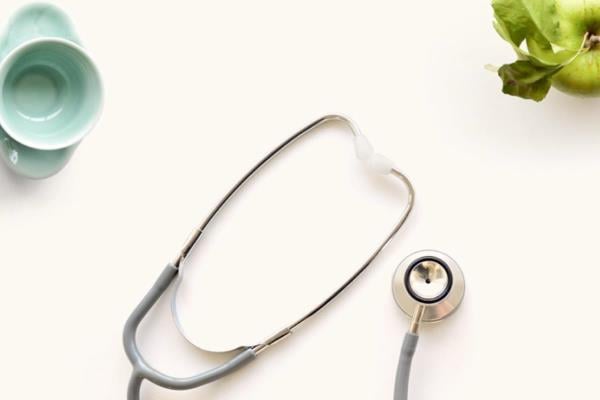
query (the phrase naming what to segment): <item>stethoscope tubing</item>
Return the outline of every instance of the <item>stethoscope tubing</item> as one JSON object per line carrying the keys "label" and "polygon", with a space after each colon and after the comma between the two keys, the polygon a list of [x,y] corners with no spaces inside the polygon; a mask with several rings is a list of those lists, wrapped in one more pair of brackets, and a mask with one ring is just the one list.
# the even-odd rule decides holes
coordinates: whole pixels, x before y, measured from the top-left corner
{"label": "stethoscope tubing", "polygon": [[141,354],[137,345],[137,331],[141,322],[175,280],[180,272],[170,263],[163,271],[155,283],[130,316],[125,325],[123,337],[123,342],[126,354],[133,367],[133,371],[129,382],[127,400],[139,400],[142,381],[147,380],[159,386],[174,390],[187,390],[204,385],[219,379],[231,373],[244,366],[256,358],[256,353],[250,348],[244,350],[222,365],[196,375],[185,378],[176,378],[160,372],[150,366]]}
{"label": "stethoscope tubing", "polygon": [[411,332],[407,332],[404,337],[396,374],[393,400],[408,400],[408,391],[412,362],[418,343],[420,337],[416,334]]}

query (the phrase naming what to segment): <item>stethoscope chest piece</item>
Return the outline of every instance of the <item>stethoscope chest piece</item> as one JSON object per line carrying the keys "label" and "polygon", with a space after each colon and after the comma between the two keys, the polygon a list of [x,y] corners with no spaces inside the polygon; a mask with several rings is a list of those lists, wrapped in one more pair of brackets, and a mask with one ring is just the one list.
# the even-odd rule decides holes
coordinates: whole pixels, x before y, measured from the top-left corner
{"label": "stethoscope chest piece", "polygon": [[441,252],[429,250],[412,253],[399,264],[393,278],[393,293],[396,303],[411,319],[417,311],[421,313],[420,322],[436,322],[452,314],[462,301],[465,290],[465,283],[463,274],[457,263],[449,256]]}

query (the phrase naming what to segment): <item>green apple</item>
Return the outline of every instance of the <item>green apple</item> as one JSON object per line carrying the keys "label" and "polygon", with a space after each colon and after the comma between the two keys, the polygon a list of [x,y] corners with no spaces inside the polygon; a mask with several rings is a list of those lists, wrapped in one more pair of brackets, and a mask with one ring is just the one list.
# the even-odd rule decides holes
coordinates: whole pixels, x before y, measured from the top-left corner
{"label": "green apple", "polygon": [[502,79],[504,93],[538,101],[543,99],[552,86],[566,93],[582,96],[600,96],[600,0],[492,0],[495,16],[494,26],[501,37],[511,44],[518,57],[518,61],[499,67],[498,74]]}
{"label": "green apple", "polygon": [[564,45],[574,46],[581,37],[587,37],[584,46],[587,50],[574,59],[571,63],[565,66],[552,79],[553,86],[567,93],[586,96],[600,96],[600,0],[558,0],[557,5],[557,13],[560,17],[560,23],[561,35],[564,40]]}
{"label": "green apple", "polygon": [[552,79],[552,85],[558,89],[566,93],[582,96],[600,96],[600,48],[598,49],[593,49],[585,53],[580,55],[569,64],[562,68]]}

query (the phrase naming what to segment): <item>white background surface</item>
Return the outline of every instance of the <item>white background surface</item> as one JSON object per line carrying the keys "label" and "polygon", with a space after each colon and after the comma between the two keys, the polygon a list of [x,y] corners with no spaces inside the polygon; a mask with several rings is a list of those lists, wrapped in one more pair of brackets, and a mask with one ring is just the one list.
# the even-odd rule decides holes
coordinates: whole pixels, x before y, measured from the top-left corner
{"label": "white background surface", "polygon": [[[107,101],[103,118],[64,172],[43,182],[24,181],[0,167],[0,250],[3,274],[0,296],[2,398],[123,399],[130,368],[121,348],[122,323],[191,230],[242,173],[288,134],[324,113],[341,112],[351,116],[376,145],[412,178],[417,190],[417,208],[403,231],[365,277],[323,314],[247,368],[222,381],[194,391],[173,393],[146,384],[143,399],[390,399],[401,338],[409,323],[393,302],[389,287],[394,267],[409,252],[432,247],[449,253],[461,264],[467,279],[467,296],[462,310],[443,324],[425,329],[414,367],[412,399],[592,398],[596,392],[599,326],[596,320],[598,261],[595,256],[600,221],[598,181],[600,177],[600,101],[575,99],[553,91],[544,103],[536,104],[501,95],[499,79],[482,68],[485,63],[500,64],[514,59],[509,48],[493,32],[488,2],[309,1],[197,2],[100,2],[60,1],[103,71]],[[149,360],[172,374],[190,374],[219,360],[191,348],[175,331],[165,301],[146,322],[140,340]],[[4,18],[22,4],[18,1],[4,0],[0,9]],[[272,282],[257,282],[259,299]]]}

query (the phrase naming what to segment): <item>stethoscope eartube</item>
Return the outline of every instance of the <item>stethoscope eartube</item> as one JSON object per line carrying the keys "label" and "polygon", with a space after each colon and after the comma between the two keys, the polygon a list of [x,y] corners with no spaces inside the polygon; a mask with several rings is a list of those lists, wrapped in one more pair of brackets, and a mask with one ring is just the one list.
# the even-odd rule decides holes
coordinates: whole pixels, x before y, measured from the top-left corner
{"label": "stethoscope eartube", "polygon": [[[209,214],[202,224],[196,229],[172,262],[164,270],[154,285],[133,312],[126,323],[123,336],[125,351],[133,369],[128,391],[128,400],[139,400],[142,383],[147,380],[159,386],[174,390],[185,390],[195,388],[219,379],[235,371],[253,360],[264,351],[291,334],[294,330],[319,312],[335,299],[372,265],[373,261],[389,243],[402,227],[413,207],[414,199],[414,189],[409,179],[396,168],[390,160],[375,151],[367,139],[348,118],[338,115],[327,115],[313,122],[291,136],[265,156],[238,181]],[[162,373],[151,367],[144,359],[139,351],[136,341],[136,333],[141,322],[170,286],[174,284],[176,293],[178,286],[178,280],[182,279],[181,269],[185,260],[196,244],[205,235],[205,229],[228,203],[231,198],[260,170],[284,150],[301,138],[323,125],[331,122],[336,122],[345,124],[353,138],[356,155],[361,160],[368,170],[376,174],[387,175],[398,180],[407,189],[407,202],[395,225],[368,257],[361,263],[353,274],[345,279],[330,295],[301,317],[258,344],[247,344],[236,347],[237,354],[220,366],[188,378],[175,378]],[[176,302],[173,302],[172,309],[174,318],[181,333],[185,336],[178,321]]]}
{"label": "stethoscope eartube", "polygon": [[465,285],[464,276],[458,264],[449,256],[441,252],[430,250],[415,252],[410,255],[400,263],[393,277],[392,284],[394,298],[399,307],[412,319],[410,327],[405,336],[396,375],[394,395],[394,400],[407,400],[410,372],[412,361],[418,342],[418,333],[420,324],[436,322],[448,317],[460,306],[465,292]]}

